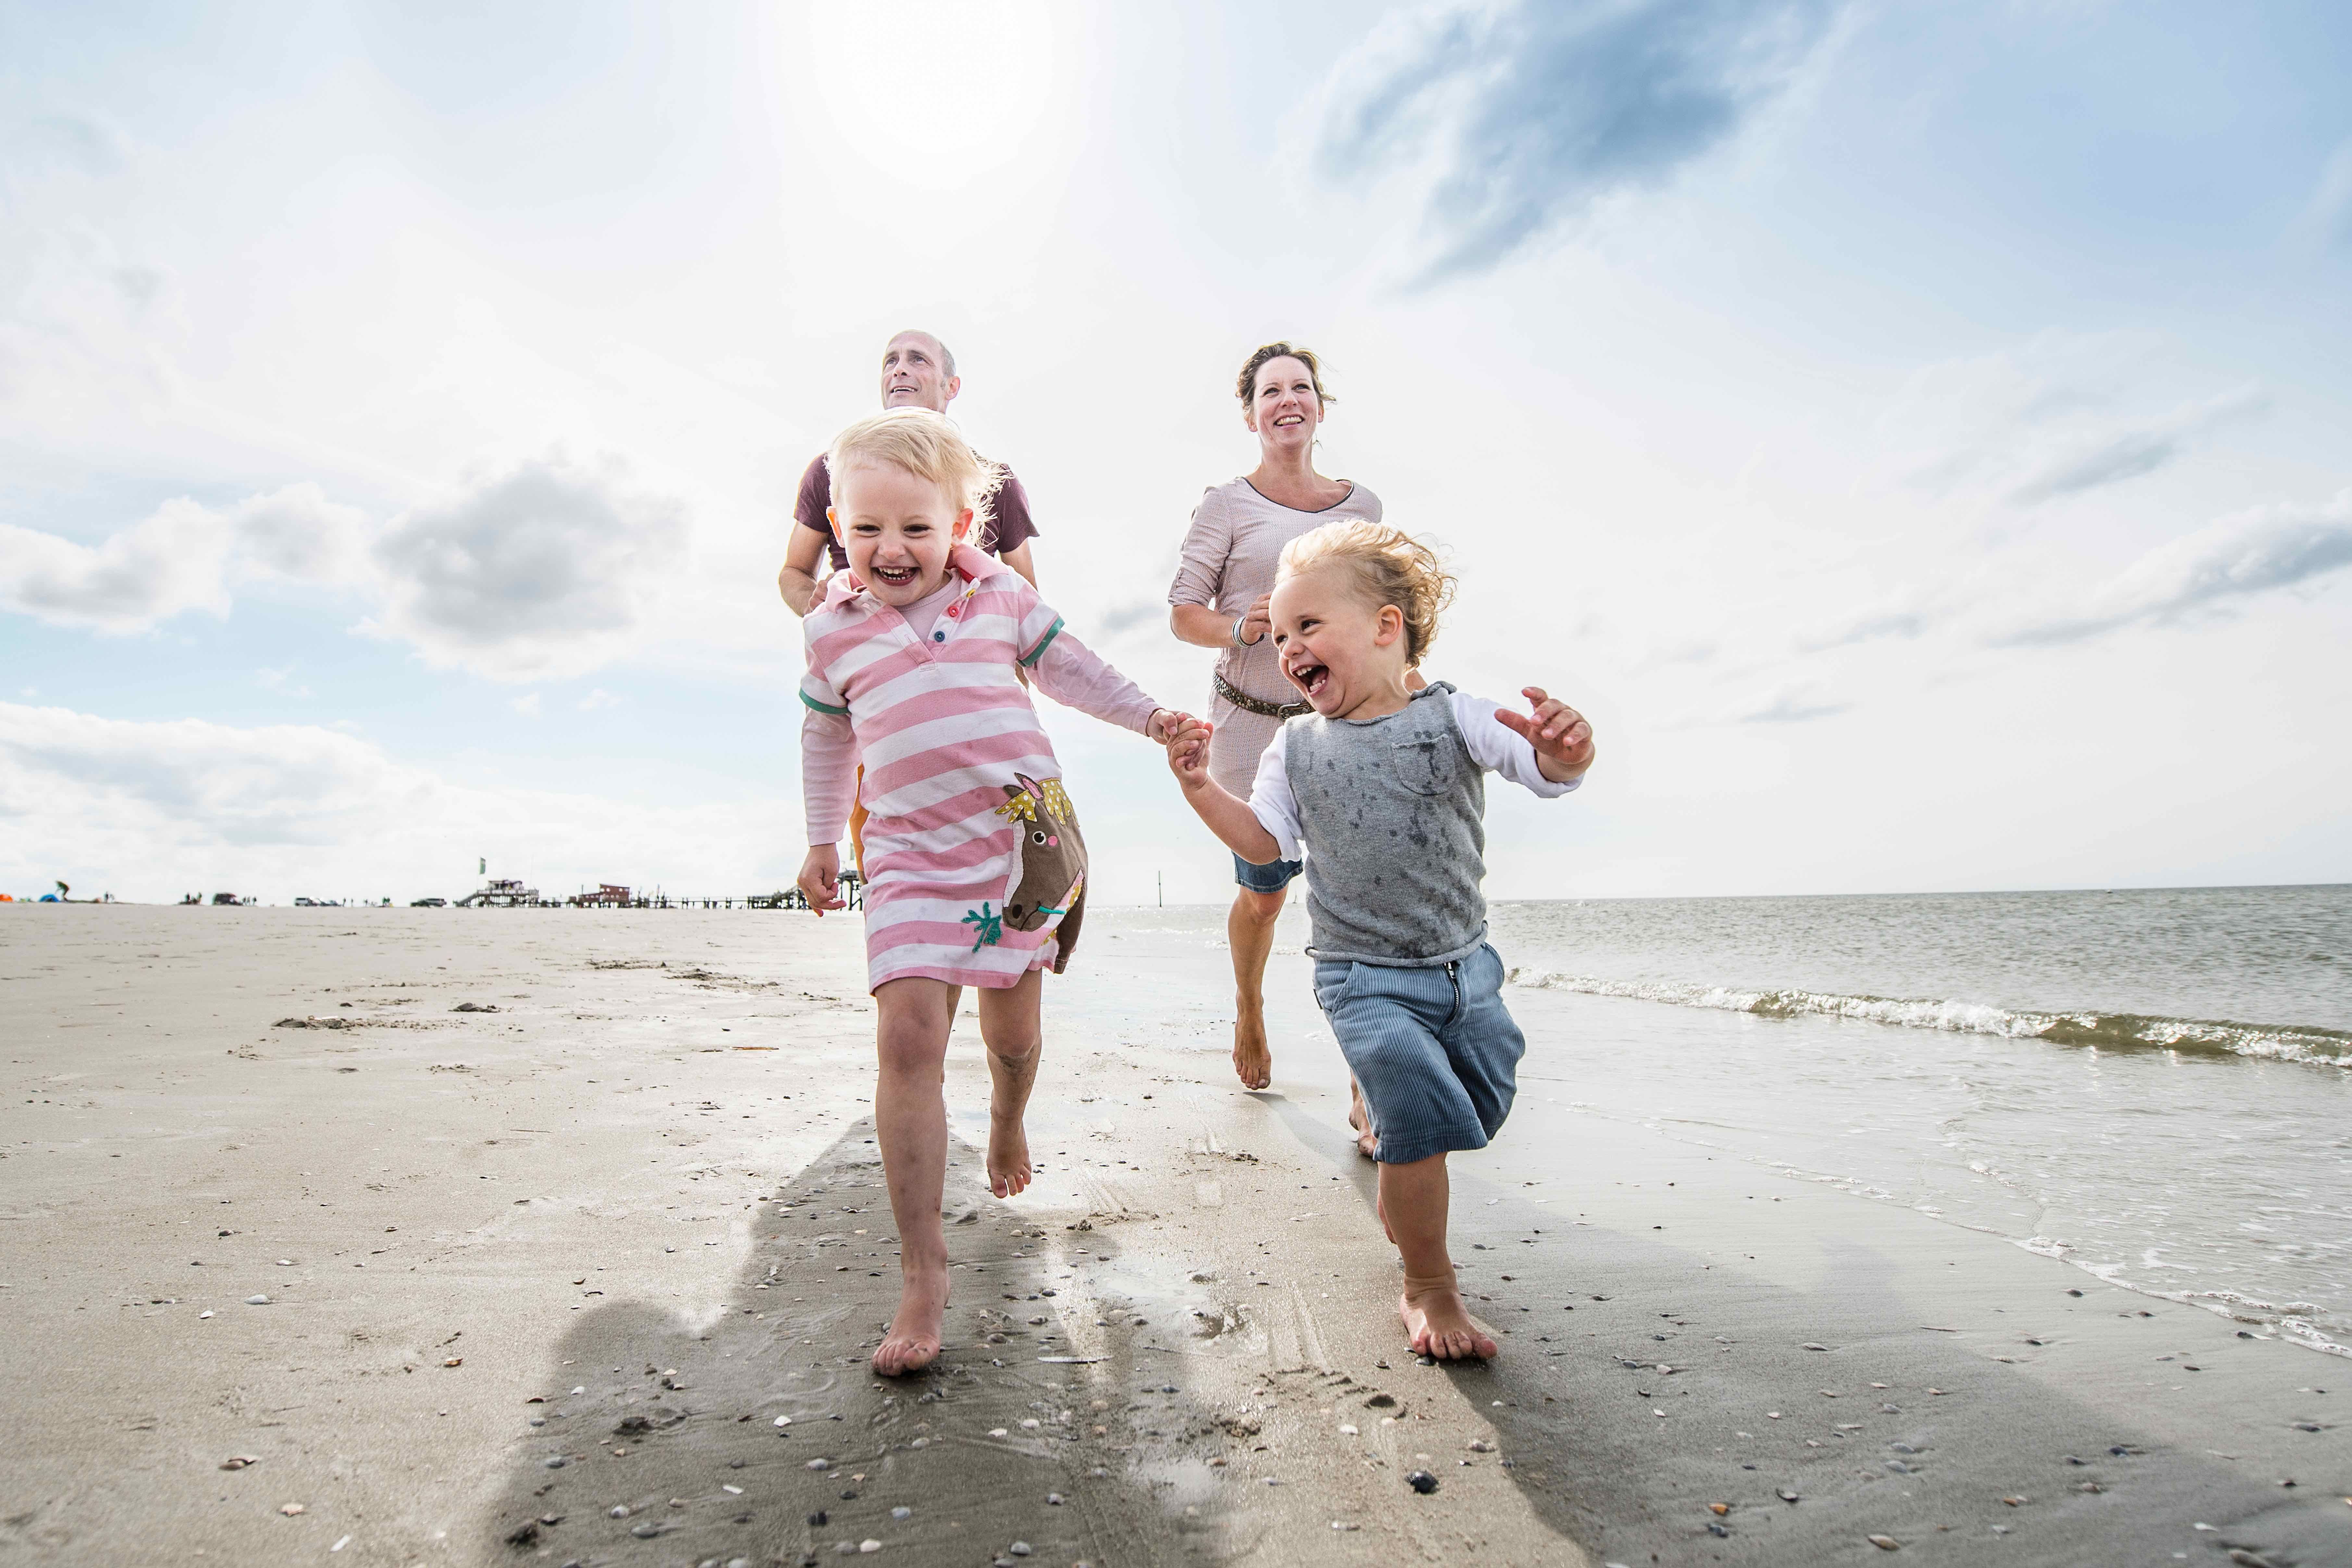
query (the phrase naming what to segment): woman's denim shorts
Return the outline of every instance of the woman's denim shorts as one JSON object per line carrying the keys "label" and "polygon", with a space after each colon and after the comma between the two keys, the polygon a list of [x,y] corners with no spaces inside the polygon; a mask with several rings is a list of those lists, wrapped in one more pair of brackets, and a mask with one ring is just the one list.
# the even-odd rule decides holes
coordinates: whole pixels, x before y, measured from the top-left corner
{"label": "woman's denim shorts", "polygon": [[1280,859],[1262,865],[1251,863],[1234,855],[1235,883],[1242,888],[1262,893],[1282,892],[1303,870],[1303,861]]}

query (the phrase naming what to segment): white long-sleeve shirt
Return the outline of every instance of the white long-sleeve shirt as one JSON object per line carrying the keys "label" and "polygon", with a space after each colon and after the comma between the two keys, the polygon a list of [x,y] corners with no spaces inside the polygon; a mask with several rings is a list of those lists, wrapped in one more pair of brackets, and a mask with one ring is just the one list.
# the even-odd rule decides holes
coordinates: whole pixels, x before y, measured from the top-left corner
{"label": "white long-sleeve shirt", "polygon": [[[1457,691],[1448,697],[1454,717],[1474,762],[1542,797],[1556,798],[1578,788],[1581,779],[1561,784],[1542,775],[1534,748],[1528,740],[1504,726],[1496,717],[1501,704]],[[1301,859],[1298,806],[1288,779],[1285,727],[1278,730],[1260,758],[1248,805],[1263,827],[1277,840],[1283,860]]]}

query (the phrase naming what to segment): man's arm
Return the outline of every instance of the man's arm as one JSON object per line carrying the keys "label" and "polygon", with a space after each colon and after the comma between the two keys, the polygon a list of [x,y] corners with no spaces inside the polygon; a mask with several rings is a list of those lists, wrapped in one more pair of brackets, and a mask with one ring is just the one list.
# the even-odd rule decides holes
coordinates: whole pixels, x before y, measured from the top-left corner
{"label": "man's arm", "polygon": [[815,574],[824,556],[828,535],[794,522],[786,559],[778,577],[779,591],[794,614],[805,618],[821,587]]}

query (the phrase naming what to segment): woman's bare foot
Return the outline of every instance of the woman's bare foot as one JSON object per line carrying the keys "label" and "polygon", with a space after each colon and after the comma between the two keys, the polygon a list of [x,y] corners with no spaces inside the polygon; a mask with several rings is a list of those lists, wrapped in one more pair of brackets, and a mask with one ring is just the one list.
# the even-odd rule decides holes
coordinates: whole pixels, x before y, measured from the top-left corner
{"label": "woman's bare foot", "polygon": [[943,1270],[935,1276],[909,1274],[903,1281],[901,1300],[887,1334],[871,1357],[872,1370],[879,1375],[896,1376],[927,1368],[941,1352],[941,1321],[950,1289],[947,1276]]}
{"label": "woman's bare foot", "polygon": [[1377,1159],[1378,1138],[1371,1125],[1369,1110],[1362,1098],[1360,1087],[1351,1076],[1350,1083],[1351,1103],[1348,1120],[1350,1127],[1357,1131],[1356,1143],[1360,1154],[1368,1159]]}
{"label": "woman's bare foot", "polygon": [[1003,1116],[992,1110],[990,1136],[986,1163],[992,1191],[999,1199],[1018,1195],[1031,1184],[1032,1173],[1024,1124],[1019,1115]]}
{"label": "woman's bare foot", "polygon": [[1499,1346],[1472,1319],[1453,1280],[1424,1281],[1409,1279],[1399,1309],[1413,1352],[1439,1360],[1482,1359],[1496,1356]]}
{"label": "woman's bare foot", "polygon": [[1238,1014],[1234,1026],[1232,1058],[1237,1075],[1244,1087],[1251,1089],[1263,1089],[1269,1086],[1271,1079],[1271,1058],[1262,1014]]}

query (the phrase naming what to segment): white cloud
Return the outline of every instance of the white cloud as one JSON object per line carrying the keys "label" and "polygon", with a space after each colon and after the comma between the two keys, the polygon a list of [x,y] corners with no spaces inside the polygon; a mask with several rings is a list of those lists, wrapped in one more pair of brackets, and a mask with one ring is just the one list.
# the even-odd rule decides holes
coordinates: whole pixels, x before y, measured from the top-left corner
{"label": "white cloud", "polygon": [[525,462],[491,475],[442,503],[415,510],[394,521],[373,547],[389,594],[381,626],[412,642],[436,665],[464,667],[496,679],[528,679],[577,674],[601,664],[635,637],[660,596],[686,564],[688,530],[681,503],[629,489],[624,468],[610,458],[593,468],[553,458]]}
{"label": "white cloud", "polygon": [[528,718],[539,718],[541,712],[541,694],[534,690],[510,700],[509,705],[516,713]]}
{"label": "white cloud", "polygon": [[193,608],[225,616],[230,605],[222,576],[233,533],[224,515],[184,499],[165,502],[153,514],[94,547],[32,530],[0,523],[0,605],[55,624],[123,633],[142,630]]}
{"label": "white cloud", "polygon": [[2205,528],[2156,548],[2076,604],[2042,615],[1995,635],[1991,640],[2003,645],[2042,645],[2076,642],[2134,625],[2174,623],[2262,593],[2310,582],[2352,565],[2352,489],[2346,489],[2320,507],[2273,505],[2254,508],[2217,520]]}
{"label": "white cloud", "polygon": [[141,632],[184,612],[198,608],[224,616],[230,609],[229,582],[236,575],[263,574],[322,584],[351,582],[365,572],[357,544],[365,521],[358,510],[328,501],[317,486],[302,483],[217,510],[183,497],[167,501],[144,520],[93,546],[37,531],[0,524],[0,606],[57,624],[118,633]]}
{"label": "white cloud", "polygon": [[361,591],[378,609],[368,628],[407,638],[436,667],[460,666],[498,679],[528,679],[580,673],[604,662],[637,638],[656,602],[686,565],[688,531],[681,503],[631,489],[616,459],[589,467],[553,458],[516,464],[377,529],[359,509],[330,500],[317,484],[300,483],[217,509],[182,497],[94,546],[34,530],[0,523],[0,605],[54,624],[118,633],[142,632],[191,609],[227,616],[239,581],[272,579]]}
{"label": "white cloud", "polygon": [[1425,277],[1476,276],[1618,194],[1655,188],[1737,134],[1759,112],[1785,93],[1832,28],[1836,10],[1823,0],[1789,0],[1763,5],[1712,0],[1629,0],[1607,6],[1515,3],[1445,6],[1391,16],[1335,67],[1323,88],[1314,157],[1317,174],[1333,184],[1370,187],[1399,177],[1412,188],[1422,235],[1433,247]]}
{"label": "white cloud", "polygon": [[1878,421],[1882,437],[1908,482],[1933,494],[1973,491],[2023,509],[2060,500],[2156,473],[2190,455],[2225,426],[2266,412],[2271,400],[2260,387],[2249,385],[2149,408],[2144,384],[2161,371],[2152,342],[2124,335],[2085,336],[2052,331],[2011,350],[1928,365],[1916,372]]}
{"label": "white cloud", "polygon": [[581,712],[589,712],[618,705],[621,700],[600,688],[593,689],[576,704]]}
{"label": "white cloud", "polygon": [[193,720],[152,722],[112,720],[58,708],[0,703],[0,886],[20,890],[57,877],[130,899],[167,900],[195,889],[256,892],[273,900],[329,888],[397,898],[469,891],[477,854],[550,891],[606,878],[735,895],[788,879],[799,852],[776,827],[792,815],[782,800],[656,808],[558,792],[468,787],[391,758],[373,743],[320,726],[236,727]]}

